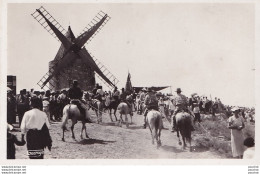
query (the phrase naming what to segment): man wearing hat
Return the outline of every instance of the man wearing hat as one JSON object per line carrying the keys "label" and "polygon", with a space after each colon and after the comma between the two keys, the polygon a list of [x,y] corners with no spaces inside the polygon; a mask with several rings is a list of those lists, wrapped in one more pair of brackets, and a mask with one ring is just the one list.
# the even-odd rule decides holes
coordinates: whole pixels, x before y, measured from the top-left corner
{"label": "man wearing hat", "polygon": [[140,100],[142,103],[145,99],[146,94],[147,90],[144,88],[140,91],[142,91],[140,95]]}
{"label": "man wearing hat", "polygon": [[176,130],[176,119],[175,117],[178,112],[182,110],[187,110],[188,103],[187,98],[185,95],[181,94],[182,90],[181,92],[181,88],[177,88],[176,92],[177,94],[177,95],[174,100],[175,100],[175,106],[176,106],[173,114],[172,121],[172,128],[171,132],[175,132],[173,131]]}
{"label": "man wearing hat", "polygon": [[146,106],[146,108],[144,114],[144,123],[143,127],[146,128],[146,117],[148,113],[148,111],[152,110],[153,109],[158,111],[158,101],[154,91],[150,88],[149,88],[147,92],[148,92],[146,96],[145,97],[144,103]]}
{"label": "man wearing hat", "polygon": [[[82,90],[78,87],[78,81],[76,80],[73,81],[73,86],[69,89],[68,94],[69,98],[71,99],[71,103],[75,104],[75,106],[76,104],[79,110],[80,110],[81,114],[87,117],[88,117],[89,114],[87,112],[87,108],[81,101],[83,94]],[[89,117],[88,120],[88,122],[92,123],[92,122]]]}
{"label": "man wearing hat", "polygon": [[119,101],[120,92],[117,87],[115,87],[113,92],[112,95],[115,101]]}

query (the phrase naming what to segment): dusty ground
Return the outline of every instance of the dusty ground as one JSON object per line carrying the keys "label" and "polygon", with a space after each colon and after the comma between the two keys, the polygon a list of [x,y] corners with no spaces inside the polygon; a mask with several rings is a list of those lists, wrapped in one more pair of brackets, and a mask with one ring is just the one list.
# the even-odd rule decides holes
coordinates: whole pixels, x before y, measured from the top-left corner
{"label": "dusty ground", "polygon": [[[65,142],[61,141],[62,130],[60,129],[61,122],[56,122],[51,124],[50,133],[53,140],[53,145],[51,153],[47,150],[45,150],[45,158],[70,159],[93,159],[97,158],[104,159],[110,158],[111,159],[152,159],[160,158],[164,159],[168,158],[175,159],[188,159],[192,158],[201,159],[209,159],[226,158],[226,156],[208,148],[196,147],[194,142],[192,142],[192,146],[193,152],[189,152],[188,150],[182,150],[181,146],[178,143],[176,133],[172,133],[168,130],[170,125],[166,119],[164,119],[164,127],[167,129],[163,129],[161,137],[162,143],[162,147],[156,150],[156,146],[151,144],[151,137],[149,129],[142,129],[143,120],[143,116],[135,114],[134,112],[133,121],[128,130],[124,124],[123,127],[119,127],[115,122],[111,122],[108,114],[103,114],[103,124],[87,124],[87,131],[90,138],[81,140],[80,137],[81,123],[77,123],[74,129],[76,141],[71,138],[71,131],[65,132]],[[26,146],[18,147],[17,145],[16,158],[19,159],[28,159],[26,152]],[[93,111],[90,111],[92,120],[96,120],[96,117]],[[14,132],[18,137],[20,140],[20,132]],[[69,127],[71,124],[69,121]],[[196,132],[192,133],[196,135]]]}

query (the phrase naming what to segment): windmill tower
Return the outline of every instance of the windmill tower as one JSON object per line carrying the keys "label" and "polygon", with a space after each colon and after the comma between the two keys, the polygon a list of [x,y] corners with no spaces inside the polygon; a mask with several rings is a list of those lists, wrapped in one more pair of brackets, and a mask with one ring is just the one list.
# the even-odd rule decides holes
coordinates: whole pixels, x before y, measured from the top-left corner
{"label": "windmill tower", "polygon": [[76,38],[69,25],[67,32],[55,19],[54,19],[44,7],[41,7],[31,14],[43,27],[47,31],[56,39],[62,43],[53,61],[49,62],[49,70],[41,79],[37,84],[44,90],[50,89],[51,90],[59,90],[63,88],[68,88],[71,84],[73,79],[77,79],[80,87],[84,90],[90,90],[94,87],[95,83],[95,75],[107,86],[111,89],[116,86],[119,81],[105,66],[90,54],[87,50],[84,45],[90,42],[94,37],[108,21],[110,18],[107,14],[101,11],[97,14],[87,26],[83,30]]}

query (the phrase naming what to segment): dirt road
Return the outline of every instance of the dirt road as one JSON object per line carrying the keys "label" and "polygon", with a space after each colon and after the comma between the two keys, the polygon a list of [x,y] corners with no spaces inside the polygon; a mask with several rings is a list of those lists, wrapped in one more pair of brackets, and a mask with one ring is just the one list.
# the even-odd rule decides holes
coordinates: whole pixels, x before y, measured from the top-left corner
{"label": "dirt road", "polygon": [[[174,159],[188,159],[192,158],[201,159],[210,159],[225,158],[225,156],[207,148],[197,147],[193,141],[192,146],[193,152],[189,152],[189,150],[182,150],[181,146],[178,143],[176,133],[172,133],[168,130],[170,126],[167,120],[164,118],[164,127],[167,129],[163,129],[161,137],[162,143],[162,147],[156,150],[156,146],[151,144],[151,137],[149,129],[142,129],[143,120],[143,116],[135,114],[134,112],[133,121],[128,130],[124,124],[123,127],[119,127],[115,122],[111,122],[108,113],[103,114],[103,124],[87,124],[87,131],[90,138],[81,140],[80,137],[81,123],[77,123],[74,129],[76,141],[71,138],[71,131],[65,132],[65,142],[61,141],[62,131],[60,127],[61,122],[56,122],[51,124],[50,132],[53,140],[53,145],[51,154],[45,149],[45,158],[64,159],[94,159],[98,158],[103,159],[154,159],[158,158],[167,159],[169,158]],[[26,146],[18,147],[17,145],[16,158],[19,159],[28,159],[26,152]],[[90,111],[92,120],[96,120],[96,117],[93,111]],[[15,132],[19,139],[20,137],[20,132]],[[71,124],[69,120],[68,129]]]}

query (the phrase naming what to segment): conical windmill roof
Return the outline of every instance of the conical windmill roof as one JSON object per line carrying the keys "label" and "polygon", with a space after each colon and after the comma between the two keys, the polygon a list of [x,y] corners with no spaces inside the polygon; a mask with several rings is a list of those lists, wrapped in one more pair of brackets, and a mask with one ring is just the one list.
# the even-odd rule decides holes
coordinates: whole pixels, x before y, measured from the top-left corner
{"label": "conical windmill roof", "polygon": [[[58,60],[62,57],[64,56],[64,51],[65,49],[62,43],[54,59],[55,60],[53,61]],[[65,35],[66,36],[68,40],[73,41],[75,40],[75,36],[72,31],[70,26],[69,25],[68,30]]]}

